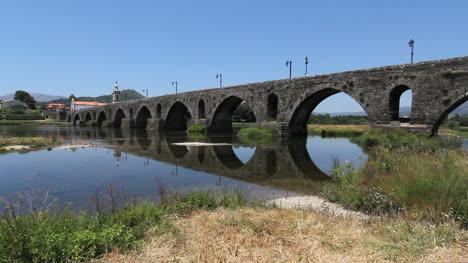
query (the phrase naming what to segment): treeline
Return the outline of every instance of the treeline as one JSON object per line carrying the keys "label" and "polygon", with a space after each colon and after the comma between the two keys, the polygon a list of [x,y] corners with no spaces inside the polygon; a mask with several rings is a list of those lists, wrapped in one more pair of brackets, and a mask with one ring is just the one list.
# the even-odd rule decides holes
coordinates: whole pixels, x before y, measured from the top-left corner
{"label": "treeline", "polygon": [[[144,98],[144,96],[134,90],[130,89],[128,90],[122,90],[121,93],[120,97],[120,101],[130,100]],[[79,101],[95,101],[105,103],[111,103],[112,101],[112,95],[101,95],[103,96],[93,97],[77,97],[76,100]],[[67,105],[65,106],[70,106],[70,99],[68,98],[63,98],[65,99],[61,99],[53,100],[49,102],[43,102],[38,104],[41,105],[45,105],[49,103],[59,103]]]}
{"label": "treeline", "polygon": [[311,115],[308,121],[309,124],[318,124],[339,125],[368,125],[369,121],[367,116],[350,115],[336,116],[331,116],[331,115],[327,113],[328,114],[315,114]]}
{"label": "treeline", "polygon": [[451,129],[456,129],[460,127],[468,127],[468,116],[466,115],[464,115],[456,114],[455,117],[449,118],[451,119],[446,118],[443,124],[443,126],[447,127]]}

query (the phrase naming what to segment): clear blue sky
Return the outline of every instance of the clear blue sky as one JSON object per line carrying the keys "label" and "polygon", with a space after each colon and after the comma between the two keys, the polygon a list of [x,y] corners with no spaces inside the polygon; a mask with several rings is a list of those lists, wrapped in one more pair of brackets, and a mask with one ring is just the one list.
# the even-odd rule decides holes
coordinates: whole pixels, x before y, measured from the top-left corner
{"label": "clear blue sky", "polygon": [[[468,0],[356,1],[278,1],[274,0],[264,1],[141,1],[91,0],[70,1],[56,0],[44,1],[0,0],[0,96],[21,89],[32,92],[63,95],[94,96],[111,93],[114,81],[118,80],[122,89],[132,88],[140,92],[148,87],[150,97],[175,92],[170,82],[178,80],[180,92],[216,87],[218,82],[214,75],[222,73],[225,86],[268,80],[288,78],[285,60],[293,60],[293,76],[304,75],[304,56],[310,57],[309,74],[320,74],[409,62],[410,50],[407,43],[410,38],[415,39],[415,62],[468,55]],[[324,111],[358,111],[354,103],[337,96],[340,108],[324,105],[320,109]]]}

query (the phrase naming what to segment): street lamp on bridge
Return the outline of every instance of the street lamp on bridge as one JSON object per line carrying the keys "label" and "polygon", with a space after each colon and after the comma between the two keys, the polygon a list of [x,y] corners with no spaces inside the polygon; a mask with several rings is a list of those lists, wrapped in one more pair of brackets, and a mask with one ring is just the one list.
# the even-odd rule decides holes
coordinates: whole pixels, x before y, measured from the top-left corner
{"label": "street lamp on bridge", "polygon": [[178,83],[177,81],[173,81],[172,83],[173,87],[175,84],[176,93],[177,95],[177,91]]}
{"label": "street lamp on bridge", "polygon": [[148,89],[144,89],[143,92],[143,93],[146,92],[146,96],[148,99]]}
{"label": "street lamp on bridge", "polygon": [[306,55],[305,60],[305,76],[308,76],[307,68],[308,66],[309,60],[308,62],[308,58]]}
{"label": "street lamp on bridge", "polygon": [[414,46],[414,44],[415,41],[414,40],[410,39],[409,43],[408,41],[409,47],[411,47],[411,65],[413,62]]}
{"label": "street lamp on bridge", "polygon": [[224,75],[220,74],[218,74],[217,73],[216,78],[220,80],[220,89],[222,86],[222,76]]}
{"label": "street lamp on bridge", "polygon": [[289,66],[289,77],[291,80],[292,72],[292,61],[288,60],[286,62],[286,66]]}

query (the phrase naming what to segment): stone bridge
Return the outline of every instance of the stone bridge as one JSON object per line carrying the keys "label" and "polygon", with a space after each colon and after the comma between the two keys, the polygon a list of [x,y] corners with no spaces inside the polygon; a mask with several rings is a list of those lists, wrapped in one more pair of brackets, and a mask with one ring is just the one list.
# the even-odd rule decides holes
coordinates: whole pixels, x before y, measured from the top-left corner
{"label": "stone bridge", "polygon": [[282,132],[294,135],[306,134],[307,121],[314,108],[326,98],[340,92],[346,93],[359,103],[366,112],[373,127],[388,126],[393,121],[400,121],[399,110],[400,95],[409,88],[412,92],[411,117],[408,124],[402,126],[419,133],[436,135],[439,127],[446,116],[457,107],[468,100],[468,57],[453,58],[416,63],[390,66],[337,73],[261,82],[235,86],[202,90],[122,102],[70,112],[66,119],[74,124],[121,127],[140,128],[151,130],[186,130],[189,124],[199,124],[205,126],[208,131],[232,131],[232,115],[237,106],[244,101],[254,111],[258,125],[278,127]]}

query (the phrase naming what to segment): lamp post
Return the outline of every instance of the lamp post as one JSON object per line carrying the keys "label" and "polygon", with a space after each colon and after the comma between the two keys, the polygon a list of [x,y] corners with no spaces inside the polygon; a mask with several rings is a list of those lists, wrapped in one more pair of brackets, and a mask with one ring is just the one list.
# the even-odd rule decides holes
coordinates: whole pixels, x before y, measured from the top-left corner
{"label": "lamp post", "polygon": [[410,39],[409,43],[408,41],[409,47],[411,47],[411,65],[413,62],[414,46],[414,44],[415,41],[414,40]]}
{"label": "lamp post", "polygon": [[309,60],[308,62],[308,58],[306,55],[305,60],[305,76],[308,76],[307,68],[308,66]]}
{"label": "lamp post", "polygon": [[292,70],[292,61],[288,60],[286,62],[286,66],[289,66],[289,77],[291,80]]}
{"label": "lamp post", "polygon": [[217,80],[219,77],[220,81],[220,89],[222,86],[222,74],[217,74],[216,76]]}
{"label": "lamp post", "polygon": [[177,91],[178,83],[177,81],[173,81],[172,84],[173,85],[175,85],[176,93],[177,95]]}
{"label": "lamp post", "polygon": [[143,92],[147,91],[146,92],[146,96],[148,99],[148,89],[144,89]]}

